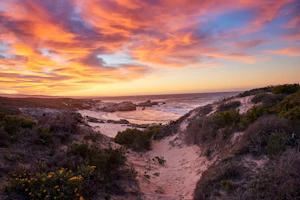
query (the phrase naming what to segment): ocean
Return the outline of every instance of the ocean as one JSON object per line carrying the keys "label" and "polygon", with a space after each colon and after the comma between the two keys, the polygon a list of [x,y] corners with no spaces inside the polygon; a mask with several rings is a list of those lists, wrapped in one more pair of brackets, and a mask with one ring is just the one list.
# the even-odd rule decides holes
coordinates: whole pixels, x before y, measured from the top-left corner
{"label": "ocean", "polygon": [[150,100],[153,102],[159,102],[159,104],[151,107],[146,107],[143,111],[142,107],[138,107],[136,111],[131,111],[121,112],[121,111],[110,113],[103,112],[89,111],[89,116],[95,117],[101,119],[110,120],[116,120],[125,119],[132,123],[139,124],[145,124],[160,123],[164,124],[170,122],[168,121],[176,120],[185,114],[194,109],[200,106],[202,106],[239,94],[239,92],[220,92],[216,93],[203,93],[181,94],[155,95],[134,96],[116,97],[106,97],[92,98],[95,99],[99,99],[105,102],[116,102],[131,101],[134,103],[138,103]]}

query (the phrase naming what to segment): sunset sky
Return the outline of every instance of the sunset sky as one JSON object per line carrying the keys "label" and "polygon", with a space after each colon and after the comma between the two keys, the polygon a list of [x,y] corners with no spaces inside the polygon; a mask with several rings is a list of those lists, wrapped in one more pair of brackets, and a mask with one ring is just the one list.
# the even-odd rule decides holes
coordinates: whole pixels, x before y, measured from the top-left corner
{"label": "sunset sky", "polygon": [[238,91],[261,86],[300,82],[300,0],[131,0],[0,0],[0,93],[41,95],[98,96],[177,93],[229,91]]}

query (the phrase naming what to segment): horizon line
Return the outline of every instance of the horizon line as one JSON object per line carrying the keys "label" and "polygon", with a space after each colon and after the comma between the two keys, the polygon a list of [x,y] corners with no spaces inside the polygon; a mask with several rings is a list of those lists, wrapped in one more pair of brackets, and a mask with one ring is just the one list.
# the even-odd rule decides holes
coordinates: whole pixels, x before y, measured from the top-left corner
{"label": "horizon line", "polygon": [[226,91],[208,92],[197,92],[179,93],[173,93],[155,94],[146,94],[128,95],[124,95],[106,96],[64,96],[46,95],[36,95],[18,94],[6,94],[0,93],[0,97],[17,98],[27,97],[30,98],[30,97],[35,98],[75,98],[79,99],[88,98],[103,98],[122,97],[132,97],[141,96],[139,97],[146,96],[156,96],[171,95],[175,95],[194,94],[201,94],[220,93],[235,93],[242,92],[245,90],[241,90],[239,91]]}

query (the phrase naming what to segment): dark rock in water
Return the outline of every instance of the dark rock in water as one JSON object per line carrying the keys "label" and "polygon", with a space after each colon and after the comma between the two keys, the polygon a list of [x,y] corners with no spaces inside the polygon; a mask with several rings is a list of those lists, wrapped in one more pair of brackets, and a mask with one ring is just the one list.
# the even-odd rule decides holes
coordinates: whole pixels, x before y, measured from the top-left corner
{"label": "dark rock in water", "polygon": [[138,106],[146,107],[150,107],[154,105],[158,105],[158,102],[151,102],[151,100],[147,100],[147,101],[139,103]]}
{"label": "dark rock in water", "polygon": [[111,103],[106,106],[100,110],[107,112],[124,111],[131,111],[136,110],[136,105],[129,101],[127,102],[115,103]]}
{"label": "dark rock in water", "polygon": [[127,120],[123,119],[119,120],[109,120],[105,121],[108,123],[119,124],[129,124],[131,123]]}
{"label": "dark rock in water", "polygon": [[100,123],[104,123],[104,120],[99,119],[92,117],[86,116],[87,121],[89,122]]}
{"label": "dark rock in water", "polygon": [[129,124],[130,122],[128,120],[122,119],[119,121],[121,124]]}
{"label": "dark rock in water", "polygon": [[132,127],[137,128],[141,128],[145,129],[150,127],[160,125],[155,123],[154,123],[152,124],[131,124]]}

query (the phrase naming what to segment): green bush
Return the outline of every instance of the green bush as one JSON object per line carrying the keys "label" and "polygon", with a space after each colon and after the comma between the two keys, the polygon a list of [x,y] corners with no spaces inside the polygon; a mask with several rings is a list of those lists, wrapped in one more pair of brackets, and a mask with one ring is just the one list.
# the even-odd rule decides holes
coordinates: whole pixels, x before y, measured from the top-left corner
{"label": "green bush", "polygon": [[300,175],[299,171],[300,167],[300,156],[299,152],[290,150],[285,152],[277,159],[272,160],[266,165],[265,169],[260,172],[259,173],[256,178],[251,181],[249,185],[249,190],[245,191],[251,194],[247,199],[299,199],[300,193]]}
{"label": "green bush", "polygon": [[[234,181],[238,182],[243,179],[243,177],[247,173],[246,169],[243,165],[236,161],[231,160],[229,161],[223,160],[211,166],[203,173],[199,181],[198,182],[194,192],[194,200],[218,199],[220,199],[214,196],[215,195],[214,191],[218,191],[221,187],[225,192],[231,193],[229,192],[233,192],[233,189],[232,184]],[[217,192],[217,196],[219,195]]]}
{"label": "green bush", "polygon": [[245,143],[241,145],[243,146],[245,153],[250,153],[255,156],[257,156],[265,154],[270,153],[270,155],[276,154],[276,152],[280,152],[282,148],[282,142],[283,137],[287,137],[291,135],[294,131],[294,129],[288,121],[284,119],[281,119],[274,115],[270,116],[267,115],[261,118],[254,123],[250,125],[246,131],[244,139]]}
{"label": "green bush", "polygon": [[270,92],[273,88],[272,86],[268,86],[268,87],[253,89],[248,91],[242,92],[244,93],[239,94],[239,97],[244,97],[252,95],[255,95],[259,93],[266,92]]}
{"label": "green bush", "polygon": [[257,94],[251,99],[252,104],[253,103],[256,104],[260,102],[262,102],[265,97],[271,95],[264,92],[262,92]]}
{"label": "green bush", "polygon": [[118,132],[118,133],[114,140],[115,142],[126,146],[133,149],[135,151],[141,151],[150,150],[151,144],[151,138],[153,134],[153,131],[143,131],[136,129],[126,129],[126,130],[122,132]]}
{"label": "green bush", "polygon": [[241,105],[241,102],[239,101],[233,101],[223,104],[221,104],[218,109],[218,112],[222,112],[230,110],[233,110],[237,108]]}
{"label": "green bush", "polygon": [[232,190],[232,181],[230,180],[221,180],[220,183],[222,187],[222,190],[228,193],[230,193]]}
{"label": "green bush", "polygon": [[276,130],[275,132],[271,134],[268,140],[267,145],[267,151],[268,155],[273,156],[274,156],[278,155],[284,151],[285,151],[285,147],[286,135],[283,131],[280,131]]}
{"label": "green bush", "polygon": [[37,129],[37,133],[42,144],[49,145],[52,141],[52,134],[49,129],[49,128],[38,127]]}
{"label": "green bush", "polygon": [[97,170],[99,170],[108,175],[110,171],[112,172],[115,170],[117,170],[125,164],[125,162],[126,158],[122,149],[117,149],[115,150],[111,148],[107,149],[100,149],[96,147],[98,146],[93,146],[89,147],[89,145],[85,144],[73,144],[68,147],[67,155],[72,156],[77,156],[84,160],[79,164],[81,164],[92,165],[97,167]]}
{"label": "green bush", "polygon": [[296,106],[298,107],[295,107],[285,112],[281,112],[280,115],[282,117],[284,117],[294,121],[300,121],[300,106]]}
{"label": "green bush", "polygon": [[283,85],[277,86],[272,89],[272,93],[275,94],[292,94],[296,92],[300,89],[300,85],[298,84],[287,84]]}
{"label": "green bush", "polygon": [[246,113],[241,119],[239,125],[240,128],[242,129],[246,129],[249,125],[250,124],[254,122],[259,118],[263,116],[265,113],[266,115],[266,110],[261,106],[256,106],[252,107],[250,110],[249,109]]}
{"label": "green bush", "polygon": [[288,118],[292,120],[298,121],[300,118],[299,108],[300,106],[300,90],[294,94],[288,96],[282,101],[273,107],[269,109],[271,113],[275,113],[279,114],[279,116]]}
{"label": "green bush", "polygon": [[227,126],[233,125],[239,122],[240,118],[239,112],[235,110],[230,110],[228,111],[222,112],[218,112],[215,116],[215,121],[216,125],[220,128]]}
{"label": "green bush", "polygon": [[5,131],[10,134],[16,134],[17,131],[21,128],[27,128],[31,129],[37,124],[34,121],[20,117],[11,115],[5,115],[2,122],[1,123],[2,126],[4,126]]}

